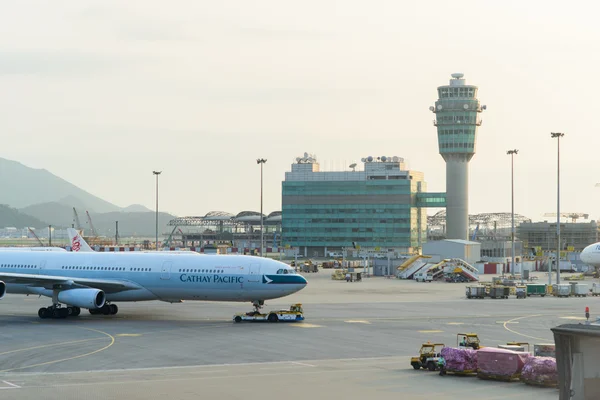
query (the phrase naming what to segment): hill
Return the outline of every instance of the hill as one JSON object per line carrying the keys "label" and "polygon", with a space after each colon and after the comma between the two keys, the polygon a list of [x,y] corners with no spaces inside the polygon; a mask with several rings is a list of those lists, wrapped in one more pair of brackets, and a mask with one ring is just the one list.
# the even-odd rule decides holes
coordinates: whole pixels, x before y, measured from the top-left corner
{"label": "hill", "polygon": [[151,210],[144,206],[139,204],[135,204],[131,205],[122,209],[121,211],[126,212],[151,212],[154,210]]}
{"label": "hill", "polygon": [[[155,233],[155,212],[151,211],[141,212],[128,212],[122,211],[106,213],[97,213],[89,211],[94,227],[99,235],[113,236],[115,228],[115,221],[119,221],[119,234],[122,236],[147,236],[152,237]],[[20,212],[34,217],[47,222],[57,227],[69,227],[75,223],[73,213],[73,207],[56,202],[50,202],[48,203],[38,204],[21,209]],[[168,222],[176,217],[170,214],[159,212],[159,233],[161,234],[170,229],[166,226]],[[90,227],[84,209],[77,208],[81,225],[84,230],[86,235],[90,234]]]}
{"label": "hill", "polygon": [[120,211],[119,207],[85,191],[44,169],[33,169],[18,162],[0,158],[0,202],[19,209],[44,202],[54,202],[84,208],[98,213]]}
{"label": "hill", "polygon": [[[140,237],[138,236],[150,237],[154,237],[156,228],[155,221],[156,216],[155,212],[113,212],[107,213],[92,215],[92,219],[94,226],[100,235],[114,236],[115,228],[115,222],[119,221],[119,235],[122,237],[131,236]],[[173,228],[167,226],[168,222],[176,217],[170,214],[159,212],[159,235],[162,236],[166,232],[170,232]]]}
{"label": "hill", "polygon": [[24,214],[20,212],[16,209],[10,207],[6,205],[0,205],[0,228],[7,227],[17,227],[15,228],[34,227],[39,229],[43,228],[48,227],[49,224],[38,219],[32,216]]}

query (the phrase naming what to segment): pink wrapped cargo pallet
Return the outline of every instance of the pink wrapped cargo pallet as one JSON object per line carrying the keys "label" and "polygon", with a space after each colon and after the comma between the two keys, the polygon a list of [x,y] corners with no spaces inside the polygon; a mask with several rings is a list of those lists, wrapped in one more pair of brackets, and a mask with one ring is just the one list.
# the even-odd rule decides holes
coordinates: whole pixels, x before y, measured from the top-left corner
{"label": "pink wrapped cargo pallet", "polygon": [[481,348],[477,354],[478,377],[482,379],[490,379],[507,381],[519,379],[522,370],[526,362],[530,355],[527,353],[497,348]]}
{"label": "pink wrapped cargo pallet", "polygon": [[477,351],[467,348],[456,348],[444,347],[441,351],[441,356],[446,360],[446,370],[449,372],[469,374],[467,373],[475,373],[477,370]]}
{"label": "pink wrapped cargo pallet", "polygon": [[529,357],[522,371],[521,380],[528,384],[535,385],[553,387],[558,387],[558,376],[557,372],[556,359],[551,357]]}

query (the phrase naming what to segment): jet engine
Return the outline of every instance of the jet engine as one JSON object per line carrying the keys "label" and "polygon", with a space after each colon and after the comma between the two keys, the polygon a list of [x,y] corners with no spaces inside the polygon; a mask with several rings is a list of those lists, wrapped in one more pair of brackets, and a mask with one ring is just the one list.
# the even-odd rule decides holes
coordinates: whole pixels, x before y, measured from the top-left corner
{"label": "jet engine", "polygon": [[0,299],[2,299],[6,293],[6,284],[2,281],[0,281]]}
{"label": "jet engine", "polygon": [[98,309],[103,307],[106,299],[105,294],[102,290],[89,288],[91,289],[71,289],[58,292],[58,301],[61,303],[82,308],[93,309]]}

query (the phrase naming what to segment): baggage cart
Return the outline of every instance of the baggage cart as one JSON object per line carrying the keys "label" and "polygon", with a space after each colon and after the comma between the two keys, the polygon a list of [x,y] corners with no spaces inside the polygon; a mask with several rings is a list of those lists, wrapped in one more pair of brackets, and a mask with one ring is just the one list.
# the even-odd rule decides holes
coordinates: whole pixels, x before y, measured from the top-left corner
{"label": "baggage cart", "polygon": [[576,297],[586,297],[588,293],[588,284],[578,283],[574,285],[572,285],[572,295]]}
{"label": "baggage cart", "polygon": [[538,296],[544,297],[546,294],[546,285],[544,284],[528,284],[526,285],[527,289],[527,296],[540,295]]}
{"label": "baggage cart", "polygon": [[569,284],[557,284],[553,285],[553,293],[558,297],[569,297],[571,294],[571,285]]}
{"label": "baggage cart", "polygon": [[494,298],[492,299],[500,298],[507,299],[509,295],[510,291],[510,287],[500,286],[491,286],[489,290],[489,297]]}
{"label": "baggage cart", "polygon": [[485,288],[485,286],[479,285],[474,285],[470,286],[466,286],[466,297],[470,299],[473,298],[482,299],[484,298],[486,293]]}

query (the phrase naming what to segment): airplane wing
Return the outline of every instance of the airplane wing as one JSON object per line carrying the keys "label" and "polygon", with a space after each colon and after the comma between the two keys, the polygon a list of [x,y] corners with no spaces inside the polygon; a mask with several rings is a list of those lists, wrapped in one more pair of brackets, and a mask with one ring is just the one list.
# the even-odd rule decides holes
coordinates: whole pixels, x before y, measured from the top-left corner
{"label": "airplane wing", "polygon": [[23,284],[35,287],[41,287],[52,290],[56,287],[63,289],[86,288],[94,288],[99,289],[107,293],[115,293],[130,290],[136,290],[142,287],[128,281],[86,278],[43,275],[24,274],[16,273],[0,273],[0,280],[6,283]]}

